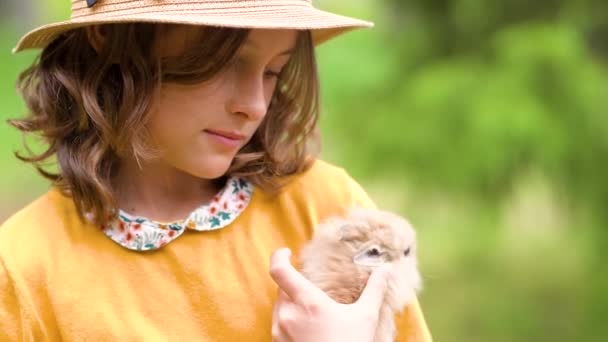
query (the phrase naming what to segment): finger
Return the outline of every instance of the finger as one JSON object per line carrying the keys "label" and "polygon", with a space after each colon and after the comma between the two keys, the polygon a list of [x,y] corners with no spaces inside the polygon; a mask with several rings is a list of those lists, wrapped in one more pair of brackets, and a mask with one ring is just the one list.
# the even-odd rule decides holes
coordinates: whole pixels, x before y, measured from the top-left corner
{"label": "finger", "polygon": [[291,251],[285,247],[274,252],[271,257],[270,266],[270,274],[275,282],[293,301],[298,303],[309,302],[313,298],[318,297],[324,293],[313,284],[294,268],[290,261]]}
{"label": "finger", "polygon": [[281,317],[282,313],[283,315],[287,312],[293,312],[294,308],[289,306],[295,305],[285,292],[278,288],[278,296],[277,300],[273,309],[273,322],[272,329],[273,342],[287,342],[292,341],[285,326],[285,322],[281,322],[281,319],[285,319],[285,316]]}
{"label": "finger", "polygon": [[387,263],[380,266],[373,271],[368,280],[366,286],[363,291],[357,303],[361,303],[373,307],[379,307],[384,299],[388,283],[388,278],[390,274],[392,267],[391,263]]}
{"label": "finger", "polygon": [[281,334],[278,322],[278,313],[279,305],[280,307],[282,301],[279,292],[279,294],[276,301],[273,306],[272,320],[272,324],[271,329],[273,341],[276,342],[280,341],[280,338]]}
{"label": "finger", "polygon": [[286,302],[291,301],[291,299],[280,287],[278,290],[278,297],[281,302]]}
{"label": "finger", "polygon": [[277,298],[273,306],[273,310],[272,319],[273,329],[277,324],[278,326],[279,317],[278,315],[280,306],[285,304],[292,301],[291,300],[280,288],[277,291]]}

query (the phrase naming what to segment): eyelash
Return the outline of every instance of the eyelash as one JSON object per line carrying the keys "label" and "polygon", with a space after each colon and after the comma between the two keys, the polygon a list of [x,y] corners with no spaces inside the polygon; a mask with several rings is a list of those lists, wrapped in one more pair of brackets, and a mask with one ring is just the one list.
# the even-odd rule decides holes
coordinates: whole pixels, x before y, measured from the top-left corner
{"label": "eyelash", "polygon": [[280,72],[276,72],[269,70],[265,72],[265,76],[269,77],[278,78],[280,74]]}

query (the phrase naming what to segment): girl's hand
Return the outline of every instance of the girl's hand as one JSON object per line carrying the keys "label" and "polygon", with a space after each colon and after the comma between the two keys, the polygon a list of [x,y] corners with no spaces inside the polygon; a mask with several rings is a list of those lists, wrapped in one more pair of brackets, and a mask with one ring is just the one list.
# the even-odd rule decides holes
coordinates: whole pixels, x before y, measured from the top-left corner
{"label": "girl's hand", "polygon": [[279,287],[279,295],[273,309],[272,330],[273,340],[277,342],[293,341],[298,342],[327,342],[331,341],[368,342],[373,341],[379,315],[379,311],[387,285],[387,276],[391,266],[382,266],[375,270],[370,277],[364,290],[358,301],[352,304],[341,304],[334,301],[321,290],[309,281],[293,267],[289,260],[291,253],[289,249],[279,249],[273,253],[270,263],[270,274]]}

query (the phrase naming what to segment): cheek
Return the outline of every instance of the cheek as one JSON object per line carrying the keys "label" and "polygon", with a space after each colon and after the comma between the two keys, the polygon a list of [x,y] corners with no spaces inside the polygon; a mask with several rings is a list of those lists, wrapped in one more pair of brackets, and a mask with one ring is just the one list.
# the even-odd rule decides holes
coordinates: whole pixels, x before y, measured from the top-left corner
{"label": "cheek", "polygon": [[275,80],[267,80],[269,81],[265,81],[264,89],[264,93],[266,104],[266,108],[268,109],[270,105],[270,103],[273,97],[277,87],[277,81]]}
{"label": "cheek", "polygon": [[152,114],[148,123],[147,124],[148,132],[157,143],[162,144],[166,143],[167,139],[177,135],[176,133],[182,131],[184,120],[177,115],[172,115],[172,113],[162,108],[158,108],[158,110]]}
{"label": "cheek", "polygon": [[210,84],[198,86],[186,86],[170,84],[164,86],[161,90],[158,96],[159,100],[155,103],[149,123],[150,128],[158,134],[181,135],[189,136],[205,128],[205,124],[211,121],[216,116],[212,113],[221,113],[221,104],[222,94],[218,86],[214,84]]}
{"label": "cheek", "polygon": [[176,104],[171,111],[167,105],[157,107],[155,111],[151,114],[148,122],[146,125],[147,130],[155,147],[161,151],[170,151],[182,147],[188,143],[188,137],[192,137],[197,131],[197,126],[192,118],[194,115],[187,115],[189,111]]}
{"label": "cheek", "polygon": [[267,109],[270,104],[271,99],[272,101],[272,95],[274,95],[274,92],[276,88],[277,82],[275,81],[266,81],[264,85],[264,98],[266,101],[266,107]]}

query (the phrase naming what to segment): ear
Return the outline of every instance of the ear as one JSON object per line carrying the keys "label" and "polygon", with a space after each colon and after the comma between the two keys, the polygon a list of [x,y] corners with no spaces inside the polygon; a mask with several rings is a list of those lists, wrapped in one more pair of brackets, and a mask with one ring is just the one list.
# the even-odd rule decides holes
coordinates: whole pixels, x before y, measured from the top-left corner
{"label": "ear", "polygon": [[380,265],[386,262],[386,254],[379,246],[373,245],[366,248],[359,253],[354,256],[353,261],[356,265],[367,266],[375,267]]}
{"label": "ear", "polygon": [[92,47],[99,53],[102,49],[105,44],[106,40],[106,33],[104,29],[101,25],[94,25],[85,28],[88,40]]}

